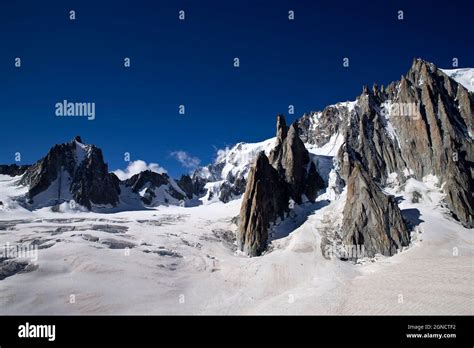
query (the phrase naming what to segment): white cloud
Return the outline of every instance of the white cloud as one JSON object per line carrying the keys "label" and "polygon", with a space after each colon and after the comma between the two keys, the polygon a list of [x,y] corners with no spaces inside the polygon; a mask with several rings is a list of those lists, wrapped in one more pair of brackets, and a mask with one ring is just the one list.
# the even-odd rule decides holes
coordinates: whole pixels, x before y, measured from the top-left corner
{"label": "white cloud", "polygon": [[180,162],[183,167],[191,169],[195,169],[196,168],[200,165],[201,161],[198,157],[193,157],[184,151],[175,151],[170,153],[170,155],[178,161]]}
{"label": "white cloud", "polygon": [[121,180],[125,180],[143,171],[148,170],[158,173],[162,174],[168,172],[156,163],[151,163],[147,164],[144,160],[137,160],[129,163],[126,169],[124,170],[119,169],[112,172]]}

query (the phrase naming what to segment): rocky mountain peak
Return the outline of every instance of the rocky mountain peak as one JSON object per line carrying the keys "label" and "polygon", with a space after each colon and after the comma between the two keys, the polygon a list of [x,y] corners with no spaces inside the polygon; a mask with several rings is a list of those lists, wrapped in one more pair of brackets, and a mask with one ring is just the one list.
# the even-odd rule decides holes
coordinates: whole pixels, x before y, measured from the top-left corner
{"label": "rocky mountain peak", "polygon": [[405,76],[403,77],[402,81],[409,82],[403,87],[410,86],[419,87],[424,85],[432,87],[434,80],[438,78],[439,74],[437,67],[435,65],[418,58],[413,61],[412,65]]}
{"label": "rocky mountain peak", "polygon": [[146,205],[166,204],[174,202],[176,205],[179,201],[187,199],[186,192],[182,189],[178,183],[177,183],[165,173],[157,173],[150,170],[145,170],[124,181],[125,187],[130,187],[133,193],[138,194]]}
{"label": "rocky mountain peak", "polygon": [[79,143],[83,143],[82,138],[81,140],[81,136],[78,135],[74,137],[73,140],[74,141]]}
{"label": "rocky mountain peak", "polygon": [[271,151],[268,159],[264,152],[259,153],[255,162],[250,171],[241,207],[240,218],[241,222],[238,239],[242,250],[251,256],[256,256],[266,249],[269,225],[278,216],[283,217],[288,208],[289,199],[292,198],[296,203],[301,204],[303,200],[303,195],[313,202],[316,198],[317,192],[324,184],[313,162],[309,166],[310,159],[309,154],[299,135],[298,123],[294,123],[287,129],[283,115],[277,115],[277,138],[274,147]]}
{"label": "rocky mountain peak", "polygon": [[274,149],[271,151],[269,159],[271,164],[278,172],[289,186],[289,191],[291,196],[297,203],[301,203],[302,199],[301,197],[304,192],[305,182],[307,175],[307,165],[309,162],[309,155],[302,140],[300,138],[300,134],[297,122],[294,122],[287,131],[284,117],[280,115],[277,118],[277,140]]}
{"label": "rocky mountain peak", "polygon": [[407,75],[409,75],[412,73],[417,72],[421,73],[422,72],[426,73],[429,72],[436,73],[438,69],[434,64],[421,58],[414,58],[412,62],[412,64],[409,70]]}
{"label": "rocky mountain peak", "polygon": [[81,137],[75,137],[71,142],[55,145],[49,150],[48,154],[26,170],[21,180],[21,184],[28,186],[29,203],[38,206],[45,206],[58,204],[65,201],[74,200],[79,204],[91,209],[93,204],[100,205],[116,205],[119,200],[119,179],[113,174],[109,173],[107,164],[104,163],[102,152],[99,148],[80,143],[76,139]]}
{"label": "rocky mountain peak", "polygon": [[285,118],[283,115],[279,114],[278,116],[277,114],[277,133],[276,135],[278,140],[282,142],[283,142],[287,135],[288,129]]}
{"label": "rocky mountain peak", "polygon": [[238,234],[237,238],[239,249],[251,256],[258,256],[267,248],[268,230],[270,223],[275,221],[277,217],[283,218],[288,208],[288,201],[289,197],[284,183],[275,169],[270,163],[263,150],[258,155],[249,173],[245,192],[243,198],[240,213],[240,221]]}
{"label": "rocky mountain peak", "polygon": [[182,175],[180,179],[177,182],[178,186],[185,192],[188,199],[192,199],[194,195],[195,191],[193,180],[189,175]]}
{"label": "rocky mountain peak", "polygon": [[372,89],[372,93],[376,96],[378,96],[379,93],[379,89],[377,83],[374,83]]}
{"label": "rocky mountain peak", "polygon": [[297,124],[293,123],[290,127],[288,133],[287,138],[285,139],[280,163],[273,163],[274,167],[279,168],[283,168],[285,180],[289,187],[290,194],[297,204],[302,202],[301,196],[304,192],[305,182],[307,175],[307,165],[309,162],[309,154],[300,138]]}
{"label": "rocky mountain peak", "polygon": [[128,179],[124,181],[125,185],[131,187],[134,192],[138,192],[140,190],[146,185],[153,187],[158,187],[162,185],[167,184],[167,180],[168,178],[166,174],[162,174],[154,172],[150,170],[146,170],[134,175]]}
{"label": "rocky mountain peak", "polygon": [[22,165],[13,164],[9,165],[0,165],[0,174],[2,175],[6,175],[14,177],[17,176],[24,174],[24,172],[31,166],[29,165]]}
{"label": "rocky mountain peak", "polygon": [[428,175],[434,175],[446,184],[442,187],[447,194],[446,199],[455,217],[468,226],[472,226],[473,198],[469,193],[474,191],[474,184],[470,173],[472,165],[474,152],[472,138],[472,132],[474,101],[473,94],[431,63],[416,58],[407,74],[402,76],[400,81],[390,84],[385,93],[378,96],[363,94],[357,100],[356,113],[349,118],[350,126],[345,129],[345,142],[339,154],[339,160],[342,164],[342,177],[347,179],[352,171],[354,163],[358,163],[379,183],[384,184],[389,173],[397,173],[399,180],[404,181],[406,173],[419,180]]}

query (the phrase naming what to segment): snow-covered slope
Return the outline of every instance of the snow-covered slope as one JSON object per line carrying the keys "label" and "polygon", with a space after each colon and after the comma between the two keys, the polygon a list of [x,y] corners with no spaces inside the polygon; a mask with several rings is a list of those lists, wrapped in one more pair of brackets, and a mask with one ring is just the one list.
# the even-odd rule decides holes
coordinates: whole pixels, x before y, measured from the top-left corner
{"label": "snow-covered slope", "polygon": [[[200,198],[204,204],[217,201],[227,202],[231,200],[240,198],[244,189],[249,170],[256,158],[258,153],[262,151],[268,156],[275,145],[275,137],[256,143],[239,143],[232,147],[218,151],[217,158],[213,164],[197,169],[192,178],[198,177],[207,181],[204,187],[205,194]],[[320,145],[313,143],[304,143],[310,155],[312,160],[316,165],[318,172],[327,184],[329,180],[329,174],[334,167],[333,159],[342,144],[344,139],[342,134],[338,133],[327,139],[327,142]],[[338,107],[347,108],[349,104],[351,111],[354,105],[353,101],[337,104]],[[318,123],[317,117],[320,113],[314,113],[311,118],[314,122],[312,128],[313,131]]]}
{"label": "snow-covered slope", "polygon": [[[434,181],[418,182],[410,180],[404,188],[397,186],[386,188],[402,200],[402,211],[409,220],[419,224],[411,247],[392,258],[379,257],[354,264],[331,257],[333,250],[321,251],[322,240],[340,224],[341,200],[327,204],[322,201],[300,207],[299,214],[307,214],[302,224],[295,218],[295,230],[272,242],[272,251],[262,257],[248,258],[236,253],[233,238],[234,225],[232,221],[240,207],[240,200],[188,208],[173,206],[109,214],[78,212],[53,213],[47,208],[33,212],[14,210],[7,213],[0,209],[0,245],[9,245],[24,253],[22,258],[15,258],[17,274],[10,266],[7,278],[0,280],[0,314],[398,314],[472,314],[473,299],[472,294],[473,274],[470,266],[473,256],[472,233],[444,215],[447,210],[440,205],[441,193]],[[0,178],[0,192],[11,191],[11,179]],[[417,204],[412,201],[414,190],[421,194]],[[5,271],[5,260],[0,266]]]}
{"label": "snow-covered slope", "polygon": [[474,68],[463,68],[461,69],[439,69],[442,71],[457,82],[462,85],[471,92],[473,92],[474,94]]}
{"label": "snow-covered slope", "polygon": [[274,146],[275,138],[256,143],[239,143],[230,148],[223,149],[218,151],[216,160],[213,164],[199,168],[193,173],[193,180],[203,180],[205,184],[201,199],[204,204],[218,200],[225,202],[239,198],[245,190],[246,181],[249,170],[259,152],[263,151],[268,155]]}
{"label": "snow-covered slope", "polygon": [[260,151],[264,151],[268,155],[274,145],[275,138],[256,143],[246,143],[242,142],[237,144],[230,148],[218,150],[216,159],[213,164],[199,168],[195,171],[194,175],[210,181],[228,180],[239,177],[246,177],[246,176],[251,165]]}
{"label": "snow-covered slope", "polygon": [[229,149],[221,150],[218,152],[218,156],[216,160],[216,164],[222,163],[223,167],[220,176],[223,179],[242,177],[246,178],[250,167],[253,163],[259,152],[264,151],[268,156],[275,143],[275,138],[273,138],[257,143],[239,143]]}
{"label": "snow-covered slope", "polygon": [[29,214],[29,211],[21,207],[16,200],[19,196],[20,197],[24,196],[27,192],[27,188],[18,184],[19,179],[20,181],[21,176],[13,177],[6,175],[0,175],[0,220],[9,220],[14,219],[18,216],[22,216],[25,214]]}

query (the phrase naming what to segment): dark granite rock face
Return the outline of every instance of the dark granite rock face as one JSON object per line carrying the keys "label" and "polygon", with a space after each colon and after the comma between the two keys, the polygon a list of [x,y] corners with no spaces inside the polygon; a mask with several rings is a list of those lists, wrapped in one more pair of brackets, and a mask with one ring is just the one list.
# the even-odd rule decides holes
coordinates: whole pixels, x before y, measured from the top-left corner
{"label": "dark granite rock face", "polygon": [[182,175],[180,179],[177,182],[178,186],[186,193],[187,198],[192,199],[194,195],[194,186],[193,181],[189,175]]}
{"label": "dark granite rock face", "polygon": [[206,192],[205,186],[208,181],[208,180],[198,176],[193,176],[192,180],[193,182],[193,192],[198,196],[204,195]]}
{"label": "dark granite rock face", "polygon": [[[287,184],[289,193],[291,197],[296,203],[301,204],[302,200],[302,196],[306,191],[308,184],[308,172],[307,168],[310,161],[309,154],[305,147],[303,142],[300,138],[299,131],[297,123],[293,123],[288,129],[283,115],[277,115],[277,138],[275,147],[271,152],[269,158],[270,162]],[[315,183],[318,181],[316,168],[313,164],[313,171],[311,174],[311,179],[313,182],[309,184],[310,187],[320,183]],[[315,194],[310,192],[313,202]]]}
{"label": "dark granite rock face", "polygon": [[239,249],[251,256],[258,256],[266,249],[268,237],[268,228],[270,223],[275,221],[277,217],[284,218],[284,214],[287,210],[289,197],[287,190],[287,186],[281,178],[277,171],[271,166],[264,152],[260,152],[258,157],[248,176],[247,187],[243,199],[240,214],[240,222],[238,236],[237,240]]}
{"label": "dark granite rock face", "polygon": [[22,165],[12,164],[10,165],[0,165],[0,174],[12,176],[12,177],[17,176],[24,174],[26,170],[31,166],[29,165]]}
{"label": "dark granite rock face", "polygon": [[246,179],[242,177],[238,177],[229,182],[228,180],[224,181],[220,187],[219,194],[219,200],[226,203],[240,196],[245,192],[246,184]]}
{"label": "dark granite rock face", "polygon": [[307,176],[307,172],[306,168],[309,162],[309,154],[300,138],[295,124],[292,124],[289,129],[286,137],[281,140],[282,144],[281,149],[277,148],[270,154],[273,155],[271,163],[284,178],[288,186],[291,197],[299,204],[303,201],[301,197],[304,192],[305,186],[305,181]]}
{"label": "dark granite rock face", "polygon": [[318,191],[324,188],[325,187],[325,183],[324,181],[317,171],[316,166],[312,161],[310,167],[307,177],[304,192],[309,201],[313,202],[316,200]]}
{"label": "dark granite rock face", "polygon": [[383,182],[387,179],[387,173],[396,172],[401,175],[406,165],[403,159],[395,137],[392,137],[386,130],[386,119],[379,112],[379,105],[383,101],[369,93],[360,96],[357,100],[356,111],[349,120],[349,126],[345,128],[344,138],[346,143],[341,148],[338,155],[340,162],[343,163],[341,175],[346,181],[349,176],[355,163],[360,163],[373,179]]}
{"label": "dark granite rock face", "polygon": [[277,115],[277,124],[276,141],[275,146],[270,153],[269,160],[272,165],[276,164],[277,168],[275,168],[281,173],[285,171],[282,165],[283,158],[285,145],[285,141],[287,137],[288,133],[288,128],[285,119],[283,115]]}
{"label": "dark granite rock face", "polygon": [[[474,205],[472,193],[474,189],[473,175],[474,149],[471,135],[472,131],[474,97],[466,89],[434,66],[417,58],[408,73],[398,82],[394,82],[382,91],[365,89],[363,94],[357,100],[355,111],[348,120],[349,126],[344,129],[345,141],[339,152],[338,157],[341,167],[340,175],[347,181],[352,182],[356,192],[363,184],[376,190],[377,184],[384,185],[389,173],[396,172],[401,183],[405,182],[407,173],[418,180],[429,174],[436,175],[442,183],[448,205],[456,218],[467,227],[473,227]],[[368,196],[362,199],[380,208],[362,207],[370,212],[379,212],[382,206],[385,210],[385,220],[375,216],[370,219],[361,212],[354,216],[354,202],[347,201],[344,215],[344,227],[347,233],[345,242],[355,244],[362,242],[370,256],[377,252],[390,256],[399,248],[407,243],[405,233],[397,213],[390,201],[384,203],[382,196],[373,194],[373,200]],[[359,184],[352,176],[357,167],[361,178]],[[381,110],[384,105],[391,105],[390,110]],[[378,231],[375,227],[370,228],[370,224],[376,226],[380,224]]]}
{"label": "dark granite rock face", "polygon": [[472,195],[474,188],[473,172],[474,164],[474,144],[472,139],[474,120],[474,95],[470,93],[462,86],[431,64],[417,58],[406,76],[400,84],[400,90],[397,96],[400,102],[406,103],[413,102],[418,103],[420,118],[413,120],[406,117],[399,117],[394,120],[394,125],[401,140],[401,147],[402,155],[409,168],[413,169],[415,177],[420,178],[429,174],[435,174],[442,182],[446,182],[444,189],[448,205],[456,218],[468,227],[474,227],[474,199]]}
{"label": "dark granite rock face", "polygon": [[[233,200],[240,198],[245,191],[247,181],[244,175],[240,175],[231,181],[227,180],[223,180],[218,188],[217,192],[213,192],[209,193],[208,199],[212,199],[215,193],[219,200],[224,203],[227,203]],[[212,181],[200,178],[194,178],[195,188],[195,194],[198,196],[203,196],[207,194],[207,189],[205,188],[205,184]]]}
{"label": "dark granite rock face", "polygon": [[[62,187],[66,186],[73,199],[79,204],[91,209],[92,204],[103,205],[110,205],[115,206],[119,201],[120,188],[119,187],[119,180],[115,175],[108,172],[108,167],[104,162],[101,150],[93,145],[85,145],[80,142],[81,138],[77,137],[70,142],[54,146],[46,156],[27,169],[22,178],[20,183],[29,187],[28,194],[30,201],[41,204],[43,202],[35,202],[37,195],[45,191],[55,182],[59,182],[58,186]],[[67,197],[62,197],[60,188],[57,193],[53,193],[53,200],[60,204]],[[67,182],[61,182],[67,179]]]}
{"label": "dark granite rock face", "polygon": [[[342,164],[341,176],[347,180],[355,164],[360,163],[370,176],[379,183],[384,184],[389,173],[393,172],[397,173],[401,181],[405,180],[406,169],[415,178],[419,180],[428,174],[436,175],[444,185],[448,205],[456,218],[468,227],[474,227],[474,199],[471,193],[474,192],[474,182],[472,178],[474,158],[474,144],[471,137],[473,124],[474,96],[462,86],[431,64],[417,58],[406,76],[402,76],[401,80],[389,85],[384,94],[380,93],[374,94],[367,89],[357,100],[356,111],[349,120],[350,127],[345,128],[345,143],[337,156]],[[380,110],[383,104],[391,106],[390,110]],[[387,121],[393,129],[389,133]]]}
{"label": "dark granite rock face", "polygon": [[5,278],[13,276],[20,273],[25,273],[30,272],[35,270],[39,267],[33,263],[29,263],[26,261],[14,259],[10,259],[2,257],[0,257],[0,281],[5,279]]}
{"label": "dark granite rock face", "polygon": [[158,173],[148,170],[141,172],[124,181],[125,186],[131,187],[132,191],[133,192],[138,194],[141,191],[145,190],[145,192],[142,196],[142,200],[147,206],[153,203],[154,198],[156,198],[155,189],[160,187],[166,185],[166,190],[169,195],[174,198],[178,200],[182,200],[186,199],[185,192],[180,192],[171,183],[170,177],[166,174],[162,174]]}
{"label": "dark granite rock face", "polygon": [[300,119],[297,120],[299,131],[300,129],[300,137],[304,143],[321,146],[327,143],[334,134],[343,133],[350,115],[355,111],[349,109],[349,107],[343,103],[342,104],[327,106],[321,113],[315,112],[303,115]]}
{"label": "dark granite rock face", "polygon": [[241,249],[250,256],[258,256],[266,249],[267,245],[269,224],[278,216],[283,219],[288,207],[289,199],[292,198],[296,203],[301,204],[304,193],[309,200],[314,202],[318,190],[324,187],[324,181],[317,172],[315,164],[310,161],[309,154],[300,138],[297,123],[293,123],[288,130],[284,117],[280,115],[277,118],[277,137],[275,146],[270,153],[269,159],[262,151],[259,155],[249,174],[240,214],[240,229],[238,239]]}
{"label": "dark granite rock face", "polygon": [[91,145],[91,150],[90,154],[78,167],[74,174],[70,189],[76,202],[90,209],[92,204],[101,205],[110,205],[114,206],[118,204],[120,192],[119,184],[120,180],[113,173],[109,173],[108,167],[104,162],[102,155],[102,151]]}
{"label": "dark granite rock face", "polygon": [[131,187],[133,192],[137,193],[146,186],[149,188],[156,188],[167,184],[168,182],[166,174],[161,174],[148,170],[146,170],[134,175],[128,179],[124,181],[124,185]]}
{"label": "dark granite rock face", "polygon": [[364,256],[373,257],[377,252],[387,256],[393,255],[404,246],[408,246],[410,239],[409,234],[401,213],[393,196],[386,196],[369,175],[359,164],[356,164],[353,169],[348,181],[347,199],[344,209],[343,228],[343,240],[346,245],[353,246],[364,245]]}

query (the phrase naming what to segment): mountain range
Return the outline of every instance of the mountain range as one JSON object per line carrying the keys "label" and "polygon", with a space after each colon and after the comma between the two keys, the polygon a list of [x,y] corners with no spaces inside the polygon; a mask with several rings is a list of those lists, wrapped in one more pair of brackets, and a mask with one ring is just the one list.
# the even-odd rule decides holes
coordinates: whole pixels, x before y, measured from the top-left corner
{"label": "mountain range", "polygon": [[25,192],[0,203],[4,210],[15,202],[29,210],[47,207],[59,212],[65,207],[87,211],[111,212],[146,209],[162,205],[193,206],[242,199],[236,232],[236,246],[248,256],[258,256],[267,252],[272,232],[295,211],[295,207],[313,204],[319,200],[344,200],[341,221],[336,227],[332,243],[363,246],[367,257],[379,254],[390,256],[409,244],[412,225],[404,217],[396,198],[385,191],[390,184],[403,185],[410,178],[421,180],[429,176],[436,177],[445,196],[444,201],[453,219],[468,228],[474,228],[473,167],[474,160],[473,127],[474,99],[474,69],[443,70],[422,59],[414,59],[411,68],[400,79],[386,86],[364,87],[357,100],[328,106],[322,111],[307,113],[288,126],[283,115],[277,115],[275,137],[255,144],[240,143],[229,149],[220,151],[214,163],[197,169],[191,174],[175,180],[166,174],[146,170],[123,181],[110,172],[99,147],[87,144],[78,136],[66,143],[53,146],[45,156],[32,165],[0,165],[0,174],[17,177],[16,186],[26,188]]}

